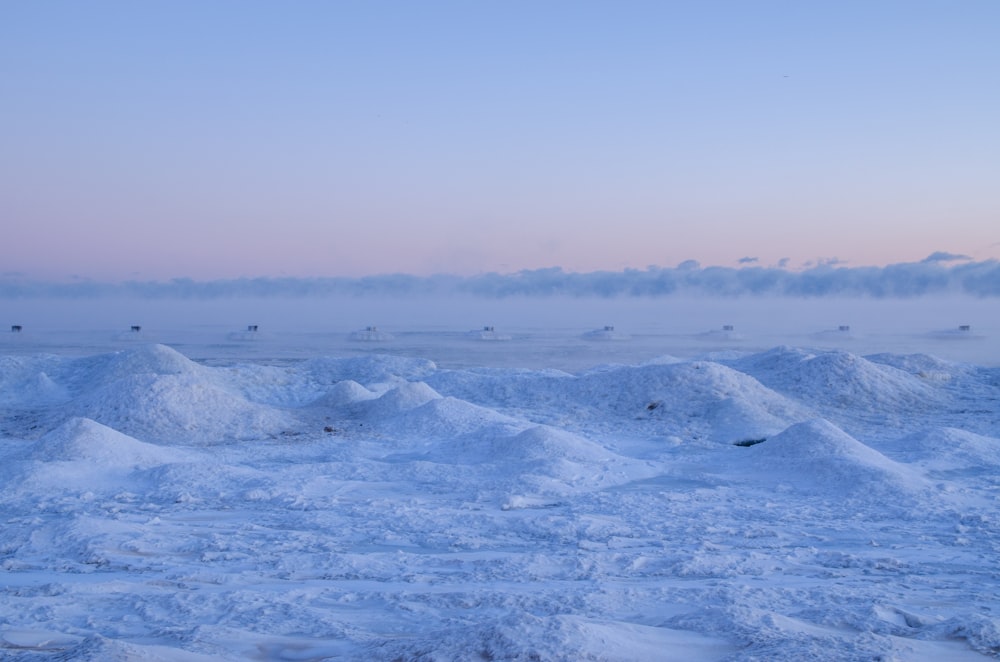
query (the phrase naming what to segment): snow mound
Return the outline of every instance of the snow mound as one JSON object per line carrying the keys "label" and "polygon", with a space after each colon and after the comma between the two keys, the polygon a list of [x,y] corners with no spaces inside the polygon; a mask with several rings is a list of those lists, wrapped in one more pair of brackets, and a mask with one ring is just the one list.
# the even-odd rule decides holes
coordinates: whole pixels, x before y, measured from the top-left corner
{"label": "snow mound", "polygon": [[140,476],[142,470],[157,469],[191,459],[177,449],[146,443],[87,418],[74,418],[48,433],[34,443],[18,475],[11,483],[17,491],[9,493],[42,494],[49,498],[75,499],[84,494],[91,495],[96,492],[115,493],[130,484],[129,491],[148,491],[149,486]]}
{"label": "snow mound", "polygon": [[875,363],[859,356],[843,351],[833,351],[816,354],[800,349],[782,347],[734,362],[733,367],[752,375],[772,389],[798,398],[809,403],[861,412],[903,411],[926,407],[931,403],[941,403],[941,395],[927,383],[916,376],[888,365]]}
{"label": "snow mound", "polygon": [[26,377],[36,372],[34,365],[38,361],[33,358],[6,356],[0,356],[0,396],[5,400],[10,396],[10,392],[17,388],[24,381]]}
{"label": "snow mound", "polygon": [[[1000,368],[944,363],[928,357],[857,357],[797,350],[603,367],[579,374],[542,369],[438,368],[427,360],[369,356],[356,345],[354,358],[302,359],[308,348],[294,338],[286,349],[245,364],[230,345],[196,365],[165,347],[133,345],[131,351],[72,359],[84,345],[75,341],[58,356],[0,357],[0,593],[0,659],[117,660],[241,659],[514,660],[986,659],[1000,651],[1000,597],[996,569],[1000,457]],[[503,365],[544,362],[562,350],[545,335],[504,349]],[[845,380],[890,404],[857,416],[831,401]],[[940,408],[881,393],[917,393],[912,384],[927,384],[947,401]],[[448,364],[472,365],[489,351],[468,340]],[[432,352],[444,345],[437,341],[394,348],[401,353]],[[819,380],[823,365],[837,372],[833,387]],[[657,340],[648,338],[630,349],[653,353]],[[920,374],[953,374],[948,381]]]}
{"label": "snow mound", "polygon": [[90,373],[91,378],[95,380],[109,381],[137,374],[157,374],[161,375],[182,374],[191,374],[201,372],[203,368],[172,348],[161,344],[148,344],[131,349],[95,357]]}
{"label": "snow mound", "polygon": [[[436,463],[491,467],[488,483],[507,489],[515,489],[538,495],[565,494],[569,491],[619,484],[649,475],[651,470],[646,463],[621,456],[575,433],[544,425],[533,425],[523,420],[449,396],[433,399],[390,420],[381,419],[382,433],[415,440],[406,443],[407,457],[417,455],[422,459]],[[531,496],[517,496],[507,503],[535,503],[537,499]]]}
{"label": "snow mound", "polygon": [[276,434],[288,428],[293,422],[288,414],[265,405],[253,403],[196,372],[176,374],[134,374],[101,386],[79,397],[73,404],[74,413],[140,438],[173,443],[209,443],[234,439],[254,439]]}
{"label": "snow mound", "polygon": [[792,484],[807,491],[819,490],[849,493],[883,493],[887,491],[902,493],[916,493],[928,487],[924,479],[909,468],[894,461],[855,439],[825,419],[813,419],[790,427],[778,435],[743,451],[749,454],[752,463],[767,473],[771,473],[777,481]]}
{"label": "snow mound", "polygon": [[437,370],[437,366],[431,360],[377,354],[364,356],[340,358],[322,358],[312,359],[304,363],[301,369],[309,378],[318,383],[334,384],[344,380],[353,380],[363,385],[370,386],[374,384],[398,383],[423,379]]}
{"label": "snow mound", "polygon": [[47,404],[65,401],[69,396],[68,390],[53,380],[44,372],[38,372],[30,381],[25,384],[23,395],[25,399],[37,404]]}
{"label": "snow mound", "polygon": [[42,437],[34,447],[30,458],[41,461],[81,461],[113,467],[134,467],[145,468],[179,460],[180,456],[174,450],[141,441],[87,418],[73,418]]}
{"label": "snow mound", "polygon": [[369,416],[375,418],[388,418],[416,408],[442,396],[424,382],[408,382],[387,391],[380,396],[362,403],[365,413]]}
{"label": "snow mound", "polygon": [[904,437],[891,444],[891,454],[907,462],[912,462],[935,471],[965,471],[994,473],[1000,465],[1000,439],[981,435],[968,431],[954,428],[944,427],[924,430]]}
{"label": "snow mound", "polygon": [[90,392],[98,385],[107,384],[139,374],[161,375],[206,374],[207,369],[194,363],[175,350],[163,345],[150,344],[137,346],[131,349],[79,358],[68,358],[56,356],[16,357],[0,357],[0,404],[34,407],[40,405],[61,404],[82,393]]}
{"label": "snow mound", "polygon": [[440,447],[440,461],[467,464],[490,464],[498,467],[497,475],[516,476],[531,467],[550,471],[565,462],[598,464],[620,457],[601,446],[576,434],[544,425],[535,425],[525,428],[525,423],[498,415],[494,418],[484,415],[476,421],[509,424],[505,427],[495,427],[491,430],[481,429],[472,434],[456,436],[443,442]]}
{"label": "snow mound", "polygon": [[682,436],[703,436],[726,442],[777,433],[793,422],[811,417],[811,413],[803,407],[766,387],[752,377],[715,362],[692,361],[679,363],[649,365],[586,375],[581,379],[574,399],[634,417],[640,417],[654,421],[670,432]]}
{"label": "snow mound", "polygon": [[479,368],[462,370],[442,370],[428,377],[427,381],[442,394],[454,396],[471,402],[489,407],[520,407],[547,397],[551,394],[563,392],[574,378],[569,373],[553,370],[532,370],[513,368]]}
{"label": "snow mound", "polygon": [[55,404],[63,402],[70,397],[68,389],[50,376],[49,371],[58,368],[51,359],[45,358],[41,359],[4,356],[0,358],[0,405],[20,407]]}
{"label": "snow mound", "polygon": [[[433,439],[449,439],[466,435],[473,435],[477,437],[496,435],[498,429],[507,432],[515,427],[523,427],[523,421],[507,416],[488,408],[477,405],[449,396],[435,398],[411,410],[397,422],[400,432],[412,435],[416,434]],[[452,461],[446,457],[442,461]]]}
{"label": "snow mound", "polygon": [[804,416],[806,412],[786,406],[786,403],[773,403],[763,402],[740,395],[727,397],[705,406],[702,414],[710,427],[712,438],[725,443],[732,443],[765,437],[785,429],[791,420]]}
{"label": "snow mound", "polygon": [[514,436],[492,440],[489,445],[491,460],[507,462],[519,461],[524,462],[569,460],[574,462],[598,464],[619,457],[603,447],[576,434],[548,426],[533,426]]}
{"label": "snow mound", "polygon": [[329,391],[312,403],[314,406],[333,407],[339,407],[369,400],[376,398],[379,395],[366,388],[354,380],[347,379],[336,383]]}
{"label": "snow mound", "polygon": [[814,417],[812,411],[767,388],[752,377],[717,363],[700,361],[667,361],[634,366],[606,366],[576,376],[556,371],[483,370],[443,371],[428,379],[441,393],[529,418],[537,422],[565,422],[569,416],[578,424],[586,420],[599,421],[601,425],[619,428],[626,420],[630,426],[637,420],[644,421],[643,427],[655,426],[661,433],[687,438],[705,438],[727,442],[775,434],[794,422]]}
{"label": "snow mound", "polygon": [[552,498],[614,486],[649,477],[656,472],[650,465],[642,461],[621,456],[579,435],[549,426],[534,426],[512,436],[503,436],[481,440],[481,448],[466,447],[469,459],[474,459],[477,453],[482,453],[482,461],[497,466],[496,477],[509,483],[513,491],[503,508],[512,509],[553,505]]}
{"label": "snow mound", "polygon": [[897,355],[884,353],[864,357],[873,363],[886,365],[914,375],[925,380],[945,381],[965,375],[972,370],[970,366],[945,360],[926,354]]}

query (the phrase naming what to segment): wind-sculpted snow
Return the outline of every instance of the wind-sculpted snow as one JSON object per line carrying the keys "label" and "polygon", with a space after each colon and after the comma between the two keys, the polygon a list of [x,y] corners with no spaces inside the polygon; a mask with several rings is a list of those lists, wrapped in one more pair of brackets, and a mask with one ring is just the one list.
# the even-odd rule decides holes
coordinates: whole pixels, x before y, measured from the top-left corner
{"label": "wind-sculpted snow", "polygon": [[140,376],[152,375],[159,376],[187,376],[204,378],[208,373],[205,369],[170,347],[158,344],[141,344],[132,349],[66,361],[60,367],[55,374],[56,379],[67,386],[74,394],[92,391],[96,385],[109,385]]}
{"label": "wind-sculpted snow", "polygon": [[794,489],[809,492],[820,492],[836,498],[855,497],[874,498],[916,496],[929,489],[929,484],[913,469],[893,461],[855,439],[824,419],[815,419],[794,425],[774,437],[746,449],[750,466],[765,476],[773,485],[791,485]]}
{"label": "wind-sculpted snow", "polygon": [[143,442],[87,418],[74,418],[44,436],[33,445],[27,459],[14,478],[19,490],[26,492],[33,491],[52,498],[63,494],[71,499],[107,490],[118,490],[129,484],[133,490],[137,471],[185,460],[185,455],[172,449]]}
{"label": "wind-sculpted snow", "polygon": [[576,376],[556,371],[543,372],[494,370],[481,372],[442,373],[430,380],[441,392],[474,400],[484,405],[519,413],[533,420],[571,427],[581,424],[620,428],[623,417],[632,427],[638,419],[649,432],[693,440],[703,439],[729,442],[773,434],[810,415],[808,409],[765,387],[751,377],[717,363],[696,361],[609,368]]}
{"label": "wind-sculpted snow", "polygon": [[[414,437],[426,440],[447,442],[470,435],[477,446],[486,446],[484,439],[496,434],[502,434],[508,430],[520,430],[526,425],[524,421],[511,416],[507,416],[487,407],[482,407],[457,398],[440,396],[436,398],[429,398],[419,406],[409,409],[389,422],[394,428],[395,434],[403,438]],[[453,459],[445,455],[444,460]]]}
{"label": "wind-sculpted snow", "polygon": [[125,467],[144,468],[181,459],[182,455],[171,449],[140,441],[87,418],[75,418],[42,437],[34,446],[31,458],[40,462],[77,461],[112,467]]}
{"label": "wind-sculpted snow", "polygon": [[948,379],[968,373],[973,367],[943,360],[933,356],[922,354],[899,355],[895,354],[877,354],[865,357],[871,362],[890,366],[911,374],[923,377],[937,377],[941,379]]}
{"label": "wind-sculpted snow", "polygon": [[592,396],[598,403],[603,392],[611,410],[629,413],[648,420],[666,433],[684,438],[729,442],[772,434],[809,415],[808,409],[765,387],[752,377],[713,362],[689,362],[626,368],[585,377],[581,386],[580,402]]}
{"label": "wind-sculpted snow", "polygon": [[58,383],[48,374],[57,364],[58,360],[54,357],[20,357],[2,356],[0,360],[0,406],[34,406],[42,404],[53,404],[66,401],[70,396],[66,387]]}
{"label": "wind-sculpted snow", "polygon": [[696,361],[666,357],[638,365],[601,365],[578,373],[542,368],[444,368],[427,359],[372,355],[277,361],[191,360],[169,346],[136,344],[128,350],[82,357],[36,355],[0,356],[0,656],[5,660],[559,660],[986,660],[1000,653],[1000,588],[993,561],[1000,546],[1000,378],[995,370],[918,355],[873,355],[783,347],[751,355],[717,350]]}
{"label": "wind-sculpted snow", "polygon": [[334,384],[323,395],[311,402],[312,406],[333,408],[377,398],[379,394],[368,389],[352,379],[345,379]]}
{"label": "wind-sculpted snow", "polygon": [[407,382],[386,391],[376,399],[363,401],[358,407],[364,410],[365,415],[374,419],[390,417],[415,408],[433,400],[443,397],[423,382]]}
{"label": "wind-sculpted snow", "polygon": [[77,398],[72,404],[73,414],[91,418],[108,426],[143,439],[172,442],[205,444],[231,439],[249,439],[278,434],[292,425],[291,417],[285,413],[266,406],[252,403],[211,380],[197,374],[136,374],[107,383]]}
{"label": "wind-sculpted snow", "polygon": [[890,444],[891,454],[907,462],[913,463],[943,475],[956,472],[960,472],[966,475],[980,473],[996,474],[1000,468],[1000,438],[984,436],[964,430],[946,427],[944,428],[929,428],[902,438]]}
{"label": "wind-sculpted snow", "polygon": [[397,383],[420,380],[436,371],[436,365],[430,360],[390,356],[375,355],[371,356],[340,358],[320,358],[307,361],[303,368],[313,379],[332,384],[345,379],[351,379],[369,387],[374,384],[389,383]]}
{"label": "wind-sculpted snow", "polygon": [[293,418],[285,411],[251,401],[231,385],[225,374],[196,364],[174,350],[161,345],[143,345],[130,350],[79,359],[47,357],[48,373],[35,372],[30,359],[11,374],[20,374],[22,381],[5,385],[3,402],[18,412],[7,421],[23,424],[7,426],[6,433],[34,437],[45,431],[44,426],[57,425],[72,417],[87,418],[142,440],[202,444],[280,434],[293,424]]}
{"label": "wind-sculpted snow", "polygon": [[781,347],[764,353],[733,361],[729,365],[757,378],[764,384],[788,396],[811,406],[823,415],[838,422],[861,419],[892,419],[894,424],[902,422],[914,412],[932,409],[943,410],[949,401],[948,393],[939,389],[927,379],[884,363],[875,363],[862,357],[841,351],[813,352],[801,349]]}

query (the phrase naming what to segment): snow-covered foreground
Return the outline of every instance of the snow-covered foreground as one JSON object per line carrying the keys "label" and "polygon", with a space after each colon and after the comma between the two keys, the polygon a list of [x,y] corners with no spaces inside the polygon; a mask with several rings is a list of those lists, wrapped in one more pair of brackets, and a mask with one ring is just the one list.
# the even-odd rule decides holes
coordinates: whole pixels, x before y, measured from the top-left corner
{"label": "snow-covered foreground", "polygon": [[839,350],[776,349],[597,367],[579,373],[505,367],[441,367],[424,358],[375,354],[266,362],[194,362],[168,346],[135,344],[125,350],[81,356],[29,353],[0,356],[0,658],[12,660],[395,660],[981,660],[1000,654],[1000,370],[917,355],[857,355]]}

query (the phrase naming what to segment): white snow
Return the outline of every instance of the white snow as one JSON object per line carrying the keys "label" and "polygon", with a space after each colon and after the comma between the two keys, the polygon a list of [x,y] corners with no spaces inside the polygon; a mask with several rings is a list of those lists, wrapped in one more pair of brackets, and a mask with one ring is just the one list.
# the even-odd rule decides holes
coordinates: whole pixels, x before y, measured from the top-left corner
{"label": "white snow", "polygon": [[0,359],[0,654],[3,660],[688,660],[987,660],[1000,656],[1000,369],[920,354],[868,354],[790,346],[738,351],[722,336],[719,351],[692,357],[653,355],[630,361],[620,348],[644,343],[600,343],[610,360],[572,370],[557,348],[583,339],[575,328],[562,336],[485,348],[466,342],[423,352],[402,341],[365,352],[293,354],[276,333],[234,346],[214,343],[145,344],[129,336],[115,352],[32,351],[30,333]]}

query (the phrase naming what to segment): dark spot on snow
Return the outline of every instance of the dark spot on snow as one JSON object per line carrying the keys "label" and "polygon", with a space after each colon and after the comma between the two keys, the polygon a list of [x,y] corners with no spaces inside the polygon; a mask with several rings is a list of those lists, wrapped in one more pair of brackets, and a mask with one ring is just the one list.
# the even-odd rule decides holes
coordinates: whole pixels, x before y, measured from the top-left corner
{"label": "dark spot on snow", "polygon": [[646,409],[650,411],[657,409],[660,405],[660,403],[658,402],[652,402],[647,405]]}
{"label": "dark spot on snow", "polygon": [[758,438],[756,439],[750,439],[739,441],[733,442],[733,445],[740,447],[749,447],[765,442],[767,438]]}

